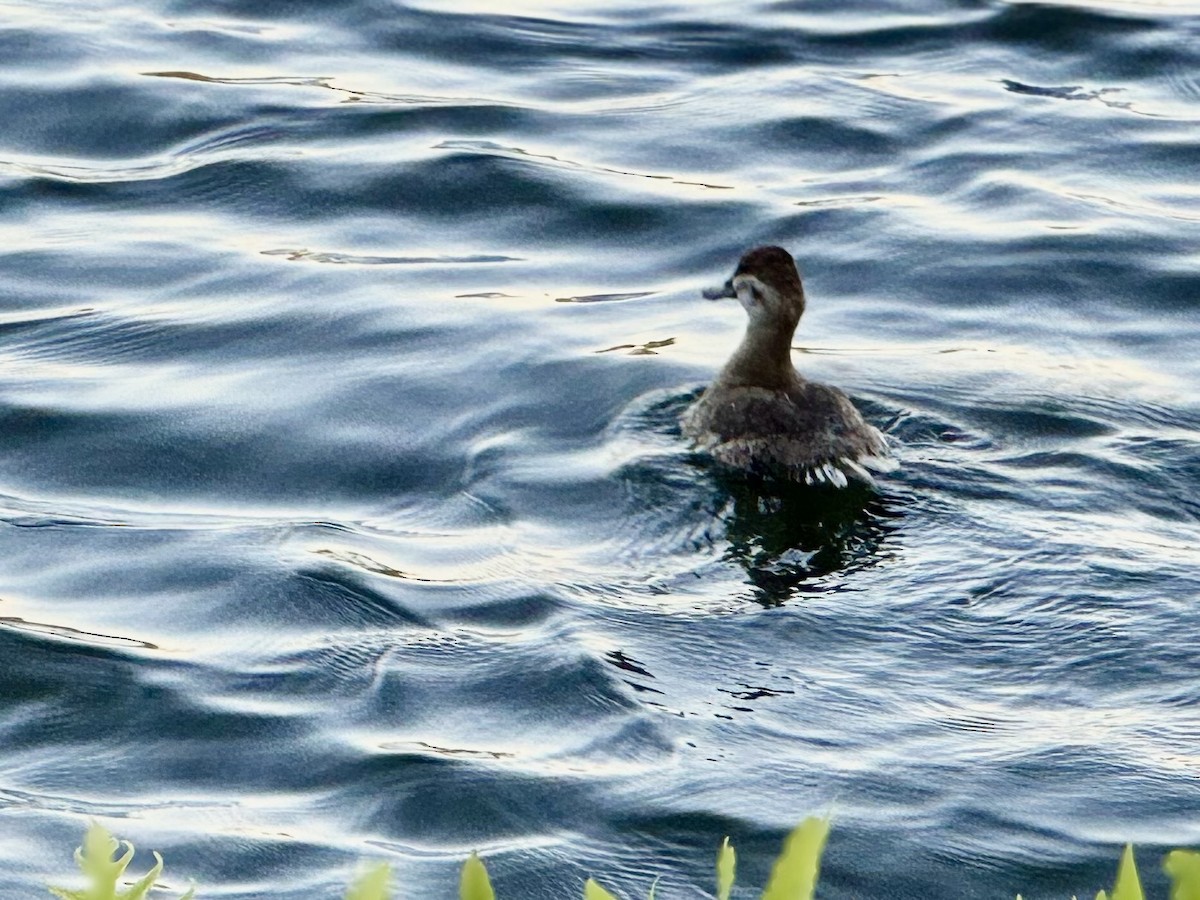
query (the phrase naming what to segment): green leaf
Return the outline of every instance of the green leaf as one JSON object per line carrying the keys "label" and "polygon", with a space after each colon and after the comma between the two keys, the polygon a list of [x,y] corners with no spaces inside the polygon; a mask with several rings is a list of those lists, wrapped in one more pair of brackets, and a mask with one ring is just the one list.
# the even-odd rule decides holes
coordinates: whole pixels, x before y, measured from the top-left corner
{"label": "green leaf", "polygon": [[785,838],[783,850],[775,863],[767,886],[761,900],[811,900],[819,872],[820,859],[829,830],[829,820],[809,816]]}
{"label": "green leaf", "polygon": [[1174,850],[1167,854],[1164,861],[1164,870],[1172,881],[1170,900],[1200,900],[1200,853],[1184,850]]}
{"label": "green leaf", "polygon": [[734,882],[736,866],[736,853],[734,849],[729,843],[729,838],[725,837],[721,846],[718,851],[716,863],[717,893],[718,900],[728,900]]}
{"label": "green leaf", "polygon": [[359,875],[347,890],[346,900],[387,900],[390,896],[389,886],[391,873],[389,864],[380,862]]}
{"label": "green leaf", "polygon": [[495,896],[485,866],[478,856],[473,852],[463,865],[460,881],[460,900],[494,900]]}
{"label": "green leaf", "polygon": [[616,900],[616,898],[592,879],[590,877],[586,882],[584,888],[584,900]]}
{"label": "green leaf", "polygon": [[134,854],[134,849],[131,843],[125,841],[126,851],[120,858],[114,860],[113,856],[120,848],[120,842],[109,834],[99,823],[93,822],[85,834],[83,845],[75,850],[75,860],[81,871],[93,880],[95,887],[99,888],[111,885],[114,892],[116,880],[123,874]]}
{"label": "green leaf", "polygon": [[1111,900],[1144,900],[1144,896],[1137,871],[1134,856],[1132,844],[1127,844],[1123,852],[1112,893]]}
{"label": "green leaf", "polygon": [[[120,900],[142,900],[154,885],[163,868],[162,856],[155,851],[153,855],[157,862],[146,875],[125,891],[117,892],[116,897]],[[133,845],[127,842],[128,851],[121,859],[124,863],[121,867],[122,873],[132,856],[134,851]]]}
{"label": "green leaf", "polygon": [[[75,860],[82,873],[90,883],[85,889],[76,891],[53,887],[49,888],[50,892],[63,900],[143,900],[154,885],[163,868],[163,862],[159,853],[154,853],[156,863],[146,875],[124,890],[118,890],[117,885],[133,857],[135,850],[130,842],[118,842],[99,823],[92,823],[84,837],[83,845],[75,850]],[[114,854],[121,848],[121,843],[125,845],[125,852],[114,860]],[[195,896],[193,888],[182,900]]]}
{"label": "green leaf", "polygon": [[656,892],[657,886],[660,880],[661,876],[657,876],[652,883],[648,893],[647,900],[655,900],[656,896]]}

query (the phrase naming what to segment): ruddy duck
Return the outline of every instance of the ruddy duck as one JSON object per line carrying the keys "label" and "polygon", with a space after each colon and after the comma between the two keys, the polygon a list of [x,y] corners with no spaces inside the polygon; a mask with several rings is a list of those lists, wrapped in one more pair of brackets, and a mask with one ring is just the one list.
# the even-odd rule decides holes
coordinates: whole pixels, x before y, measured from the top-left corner
{"label": "ruddy duck", "polygon": [[763,475],[773,475],[807,483],[827,483],[843,488],[851,477],[871,483],[867,468],[876,468],[889,451],[884,436],[864,419],[845,394],[836,388],[807,380],[796,371],[791,359],[791,340],[805,308],[805,294],[795,262],[786,249],[766,245],[744,253],[732,277],[722,287],[704,291],[706,299],[736,298],[746,310],[750,320],[741,344],[702,396],[681,415],[683,433],[724,465]]}

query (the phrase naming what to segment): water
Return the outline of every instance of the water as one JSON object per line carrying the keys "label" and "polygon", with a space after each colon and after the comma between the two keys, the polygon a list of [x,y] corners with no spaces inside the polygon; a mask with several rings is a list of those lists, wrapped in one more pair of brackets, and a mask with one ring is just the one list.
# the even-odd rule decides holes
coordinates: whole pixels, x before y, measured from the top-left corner
{"label": "water", "polygon": [[[710,891],[712,852],[727,833],[741,850],[741,885],[761,885],[783,832],[807,813],[834,811],[822,898],[1064,897],[1109,884],[1120,842],[1138,842],[1148,890],[1161,897],[1160,851],[1200,843],[1200,678],[1196,677],[1200,455],[1200,274],[1200,7],[1191,2],[595,3],[344,2],[0,2],[0,852],[3,895],[31,897],[68,878],[69,854],[90,818],[166,856],[169,883],[199,882],[202,897],[336,898],[362,857],[391,859],[407,896],[454,897],[457,865],[474,848],[486,856],[501,897],[564,897],[592,873],[628,897],[662,874],[663,897]],[[674,419],[738,340],[741,310],[698,299],[750,245],[781,242],[797,254],[811,298],[795,360],[807,374],[843,386],[891,439],[901,466],[871,499],[837,504],[731,480],[687,452]]]}

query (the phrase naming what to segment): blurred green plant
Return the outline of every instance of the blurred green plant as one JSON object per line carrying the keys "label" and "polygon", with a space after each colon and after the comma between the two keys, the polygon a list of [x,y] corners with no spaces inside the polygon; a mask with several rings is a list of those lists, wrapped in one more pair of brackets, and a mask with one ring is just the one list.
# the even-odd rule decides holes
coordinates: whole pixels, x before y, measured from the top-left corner
{"label": "blurred green plant", "polygon": [[820,861],[829,831],[829,819],[810,817],[800,824],[785,840],[783,849],[774,866],[761,900],[811,900],[819,874]]}
{"label": "blurred green plant", "polygon": [[[154,885],[163,868],[163,859],[157,852],[152,852],[157,862],[146,875],[124,890],[119,890],[117,884],[134,856],[135,848],[129,841],[119,842],[97,823],[93,823],[85,835],[83,845],[77,848],[74,855],[76,863],[90,885],[82,890],[74,891],[62,888],[50,887],[50,892],[63,900],[142,900]],[[120,848],[122,842],[127,849],[119,858],[113,858]],[[193,887],[180,900],[190,900],[195,892]]]}
{"label": "blurred green plant", "polygon": [[1173,850],[1164,859],[1164,869],[1172,881],[1170,900],[1200,900],[1200,853],[1184,850]]}
{"label": "blurred green plant", "polygon": [[[1200,853],[1184,850],[1173,850],[1164,859],[1163,868],[1172,883],[1168,900],[1200,900]],[[1132,844],[1127,844],[1122,854],[1111,894],[1103,890],[1097,893],[1096,900],[1145,900],[1144,894],[1138,874]],[[1017,895],[1017,900],[1022,900],[1021,895]]]}
{"label": "blurred green plant", "polygon": [[345,900],[390,900],[390,890],[389,886],[391,874],[389,864],[381,862],[367,869],[355,880],[347,891]]}
{"label": "blurred green plant", "polygon": [[[820,859],[829,830],[829,819],[810,817],[793,830],[785,840],[782,852],[775,862],[768,884],[762,895],[762,900],[811,900],[819,872]],[[716,863],[717,900],[728,900],[734,883],[736,864],[736,854],[727,836],[718,851]],[[584,900],[618,900],[590,877],[584,886]],[[648,900],[654,900],[657,880],[650,890]]]}
{"label": "blurred green plant", "polygon": [[[1111,900],[1144,900],[1144,896],[1136,867],[1133,851],[1132,844],[1127,844],[1120,860]],[[1102,890],[1098,892],[1096,900],[1109,900],[1107,893]]]}
{"label": "blurred green plant", "polygon": [[477,855],[473,852],[464,864],[460,878],[460,900],[496,900],[486,868]]}
{"label": "blurred green plant", "polygon": [[734,882],[736,869],[736,852],[730,844],[728,836],[724,839],[718,852],[716,864],[717,886],[717,900],[729,900],[730,893]]}
{"label": "blurred green plant", "polygon": [[[78,890],[50,887],[50,892],[63,900],[145,900],[163,869],[163,859],[154,851],[156,863],[146,875],[121,890],[117,885],[135,855],[132,843],[115,839],[101,826],[93,822],[74,858],[90,886]],[[812,900],[819,874],[820,862],[831,824],[827,818],[809,817],[787,836],[760,900]],[[1174,850],[1166,856],[1163,866],[1172,883],[1168,900],[1200,900],[1200,851]],[[1131,844],[1126,846],[1121,856],[1112,892],[1100,891],[1095,900],[1145,900]],[[391,869],[385,862],[366,869],[348,888],[345,900],[391,900]],[[461,868],[459,900],[496,900],[484,862],[473,852]],[[736,872],[736,853],[726,837],[718,850],[716,862],[716,899],[730,899]],[[584,883],[583,900],[619,900],[591,877]],[[657,878],[649,889],[648,900],[655,900]],[[195,893],[194,887],[179,900],[193,900]],[[114,859],[123,844],[126,851]]]}

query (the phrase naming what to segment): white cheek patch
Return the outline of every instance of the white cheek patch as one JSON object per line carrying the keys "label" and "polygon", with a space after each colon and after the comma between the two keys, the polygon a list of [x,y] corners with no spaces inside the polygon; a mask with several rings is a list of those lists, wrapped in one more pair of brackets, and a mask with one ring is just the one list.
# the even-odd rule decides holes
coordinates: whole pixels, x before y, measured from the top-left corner
{"label": "white cheek patch", "polygon": [[738,300],[748,313],[752,315],[763,309],[762,297],[765,296],[765,287],[759,279],[752,275],[741,275],[734,279],[734,285]]}

